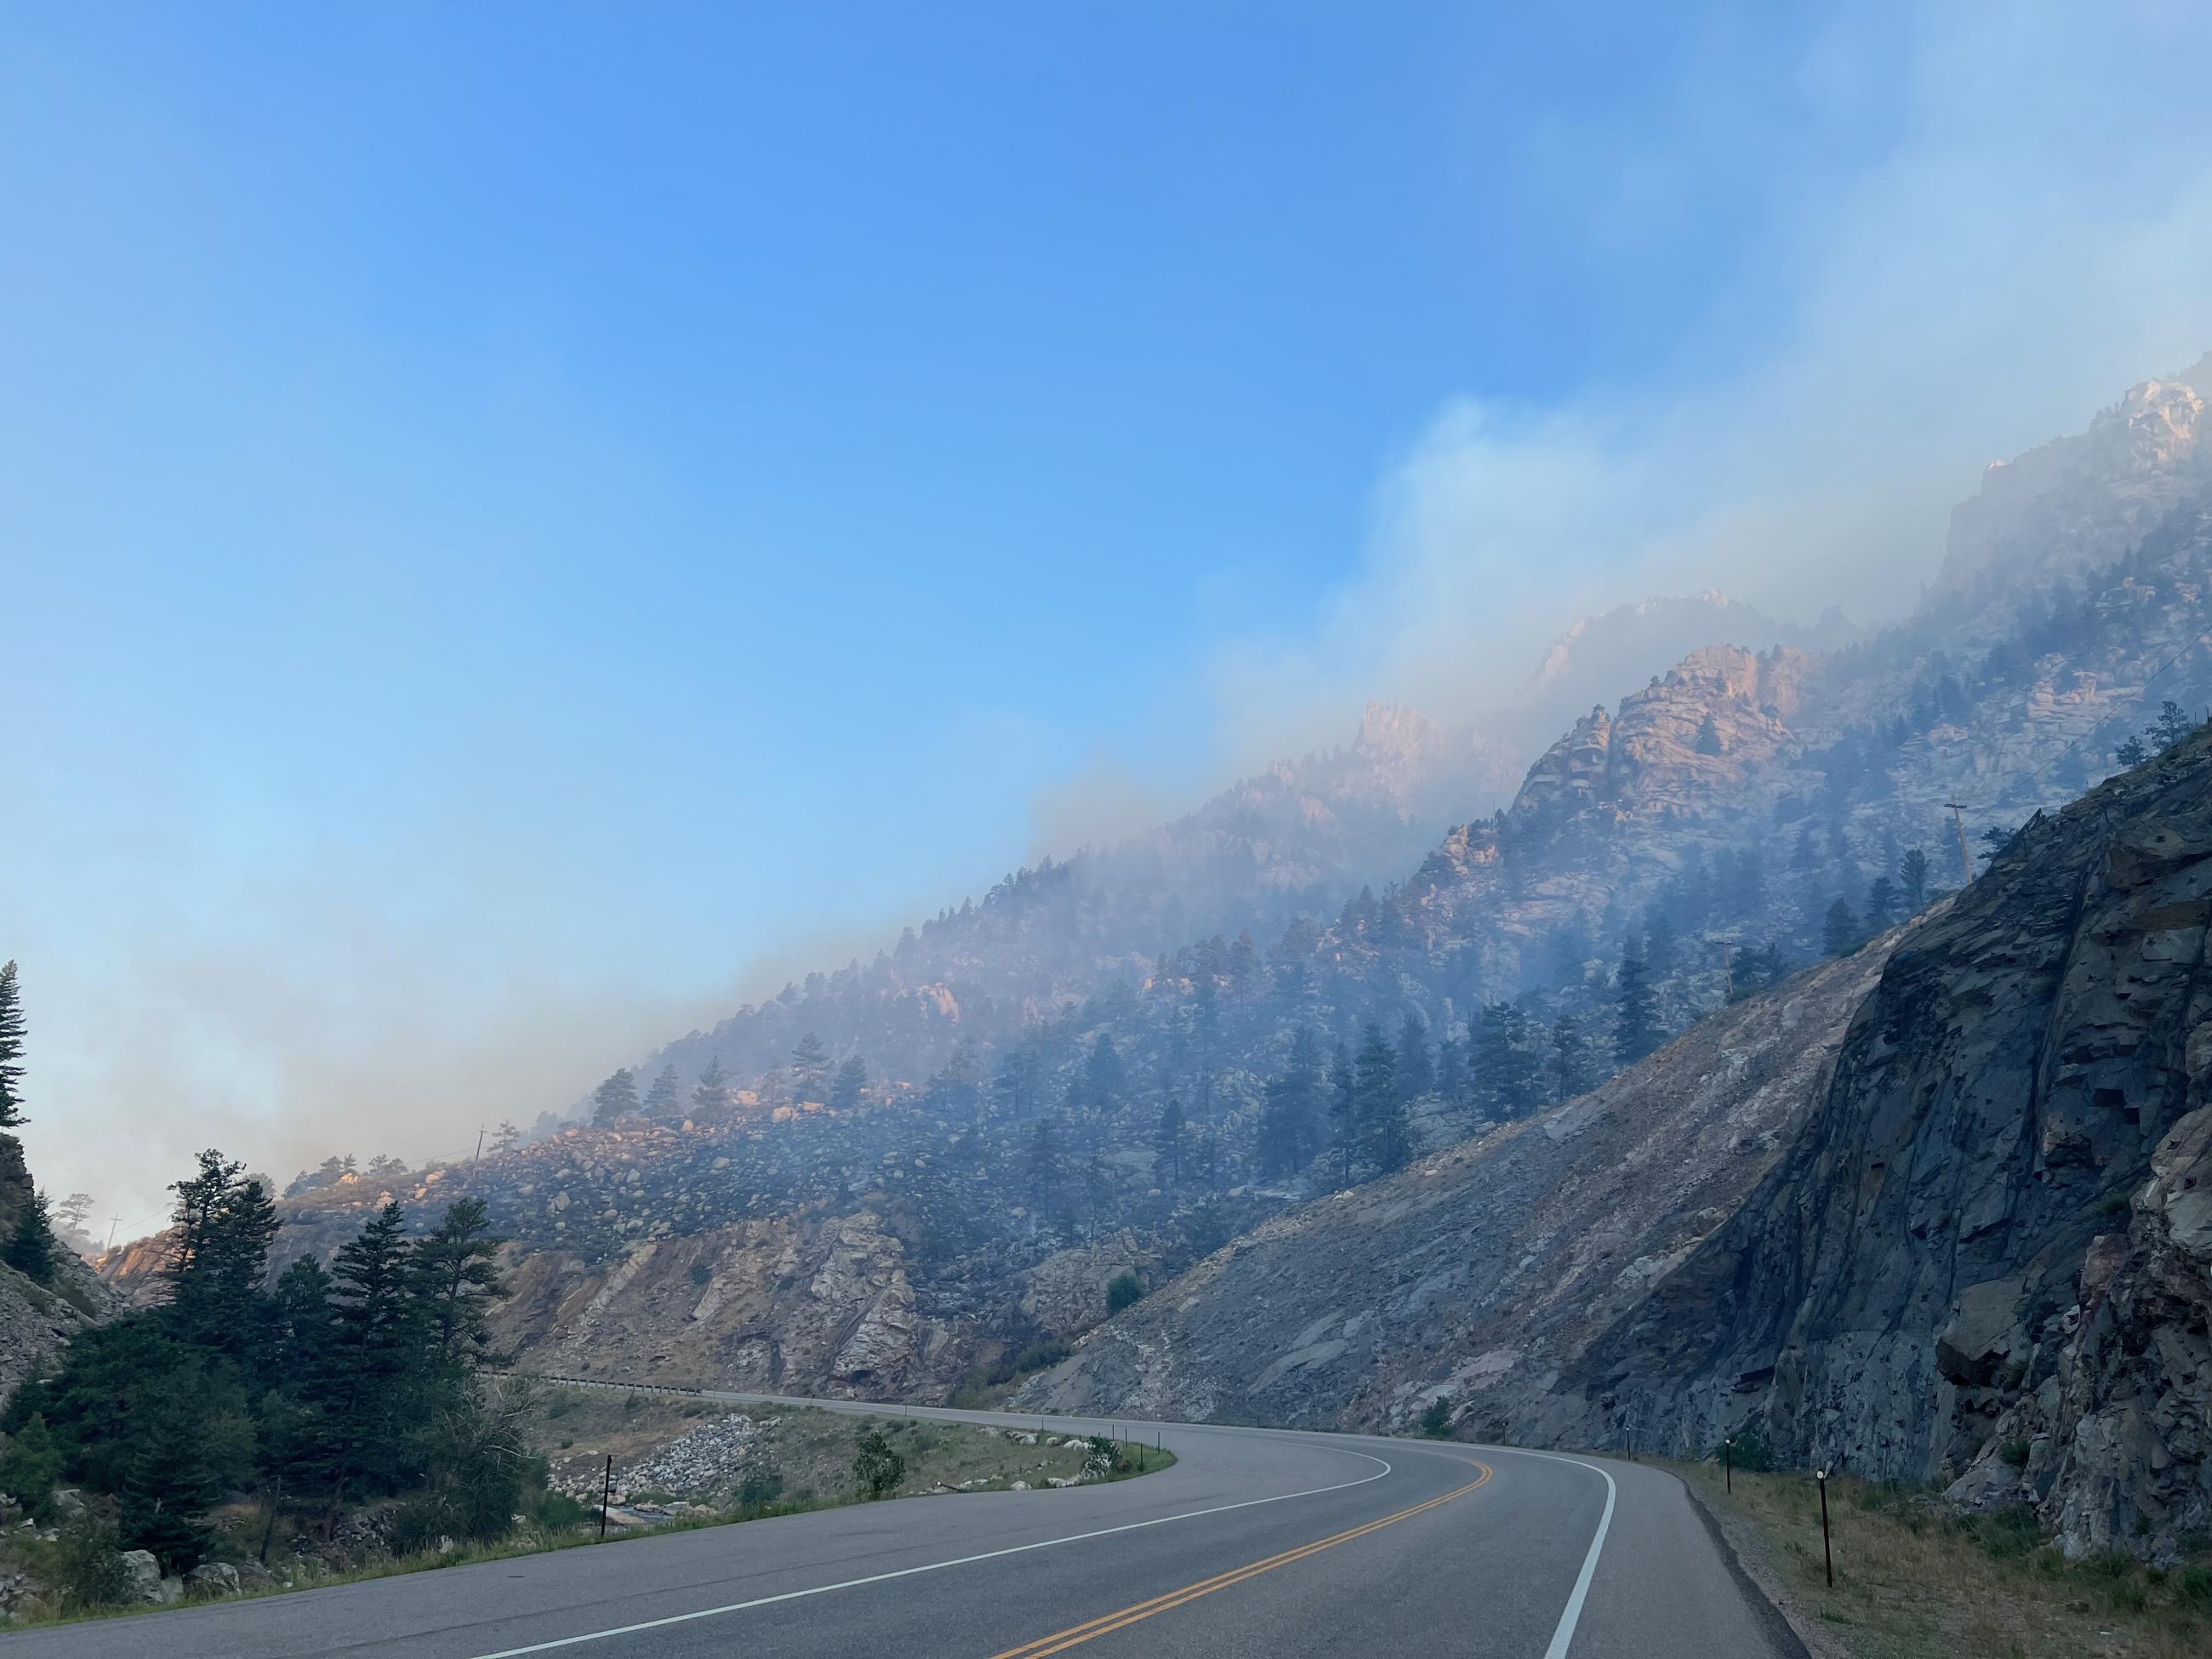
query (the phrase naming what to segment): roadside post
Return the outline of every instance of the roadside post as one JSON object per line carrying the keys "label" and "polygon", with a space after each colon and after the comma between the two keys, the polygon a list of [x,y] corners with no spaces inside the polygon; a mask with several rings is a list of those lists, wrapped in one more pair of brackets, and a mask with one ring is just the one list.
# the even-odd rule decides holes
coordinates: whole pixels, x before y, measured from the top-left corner
{"label": "roadside post", "polygon": [[1724,1489],[1732,1495],[1732,1455],[1733,1437],[1729,1436],[1723,1439]]}
{"label": "roadside post", "polygon": [[1824,1565],[1827,1588],[1833,1589],[1832,1558],[1830,1540],[1830,1526],[1826,1486],[1828,1470],[1823,1468],[1815,1471],[1816,1481],[1819,1486],[1824,1548]]}
{"label": "roadside post", "polygon": [[606,1536],[611,1488],[611,1455],[606,1460],[603,1488],[603,1499],[599,1530],[599,1540],[604,1541]]}

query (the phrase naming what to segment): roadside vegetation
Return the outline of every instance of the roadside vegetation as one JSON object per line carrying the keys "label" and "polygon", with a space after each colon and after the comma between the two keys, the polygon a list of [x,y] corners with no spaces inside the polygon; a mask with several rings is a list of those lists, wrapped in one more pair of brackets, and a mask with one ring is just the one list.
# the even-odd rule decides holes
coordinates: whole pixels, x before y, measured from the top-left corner
{"label": "roadside vegetation", "polygon": [[1693,1486],[1768,1589],[1779,1592],[1816,1648],[1856,1659],[2070,1659],[2090,1654],[2117,1659],[2199,1659],[2212,1650],[2212,1539],[2193,1538],[2182,1561],[2160,1568],[2115,1551],[2071,1562],[2041,1534],[2030,1510],[1958,1518],[1939,1508],[1933,1490],[1836,1475],[1827,1483],[1836,1587],[1826,1586],[1818,1488],[1808,1473],[1735,1471],[1730,1494],[1718,1464],[1672,1465]]}

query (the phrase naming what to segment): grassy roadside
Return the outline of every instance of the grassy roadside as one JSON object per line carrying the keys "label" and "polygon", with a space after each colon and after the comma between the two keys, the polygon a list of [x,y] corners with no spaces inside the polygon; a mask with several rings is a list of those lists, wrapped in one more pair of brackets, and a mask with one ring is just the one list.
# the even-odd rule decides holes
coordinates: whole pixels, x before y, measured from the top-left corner
{"label": "grassy roadside", "polygon": [[2071,1563],[2042,1537],[2026,1512],[1959,1519],[1943,1515],[1921,1490],[1838,1475],[1829,1481],[1829,1509],[1836,1571],[1834,1590],[1825,1584],[1819,1499],[1815,1483],[1806,1473],[1735,1474],[1731,1495],[1717,1465],[1669,1463],[1717,1518],[1757,1578],[1779,1595],[1816,1649],[1855,1659],[2066,1659],[2091,1655],[2118,1659],[2199,1659],[2212,1649],[2212,1543],[2172,1570],[2152,1569],[2118,1552]]}
{"label": "grassy roadside", "polygon": [[[379,1554],[343,1568],[330,1568],[310,1556],[284,1562],[281,1582],[219,1598],[226,1603],[568,1549],[614,1545],[659,1534],[728,1526],[864,1503],[852,1469],[857,1438],[864,1427],[874,1425],[906,1464],[905,1474],[886,1499],[957,1496],[967,1492],[1049,1490],[1054,1479],[1074,1485],[1086,1449],[1079,1440],[1048,1447],[1049,1434],[1024,1429],[988,1432],[977,1425],[793,1407],[779,1409],[773,1451],[787,1484],[774,1498],[747,1503],[733,1493],[648,1526],[615,1526],[601,1539],[597,1510],[561,1498],[538,1506],[503,1540],[403,1554]],[[553,1389],[539,1429],[545,1449],[585,1462],[615,1455],[620,1466],[739,1407],[623,1391]],[[180,1604],[118,1606],[15,1616],[5,1629],[134,1616],[208,1602],[189,1600]],[[1117,1440],[1117,1468],[1109,1480],[1133,1479],[1173,1466],[1173,1453]],[[241,1510],[234,1536],[246,1548],[259,1529]]]}

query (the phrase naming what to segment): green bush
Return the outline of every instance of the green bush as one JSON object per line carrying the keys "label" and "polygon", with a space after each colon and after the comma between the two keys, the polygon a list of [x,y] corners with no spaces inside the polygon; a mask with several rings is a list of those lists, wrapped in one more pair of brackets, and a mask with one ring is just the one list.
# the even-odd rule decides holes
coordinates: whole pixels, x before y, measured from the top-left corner
{"label": "green bush", "polygon": [[83,1612],[121,1604],[129,1594],[131,1577],[121,1558],[121,1540],[113,1522],[96,1514],[88,1514],[58,1534],[52,1555],[53,1576],[67,1609]]}
{"label": "green bush", "polygon": [[2025,1468],[2029,1460],[2031,1446],[2027,1439],[2014,1439],[2006,1442],[2000,1449],[2000,1457],[2004,1463],[2015,1468]]}
{"label": "green bush", "polygon": [[1449,1437],[1453,1418],[1453,1406],[1449,1396],[1440,1395],[1431,1401],[1422,1413],[1419,1422],[1420,1432],[1427,1437],[1439,1439]]}
{"label": "green bush", "polygon": [[[1752,1473],[1770,1473],[1775,1466],[1773,1451],[1762,1430],[1757,1424],[1747,1424],[1735,1432],[1733,1447],[1726,1452],[1733,1468]],[[1716,1446],[1711,1455],[1715,1462],[1723,1458],[1723,1447]]]}
{"label": "green bush", "polygon": [[1107,1286],[1107,1306],[1109,1316],[1117,1314],[1141,1299],[1146,1292],[1142,1282],[1134,1272],[1126,1270],[1114,1276]]}
{"label": "green bush", "polygon": [[872,1501],[891,1496],[905,1476],[905,1460],[892,1449],[881,1426],[871,1423],[860,1431],[853,1468],[861,1497]]}
{"label": "green bush", "polygon": [[746,1510],[760,1510],[775,1503],[783,1492],[784,1481],[780,1469],[771,1462],[763,1458],[757,1458],[748,1462],[740,1478],[737,1496],[740,1506]]}
{"label": "green bush", "polygon": [[53,1492],[63,1474],[63,1455],[41,1414],[34,1413],[8,1440],[4,1451],[0,1451],[0,1488],[13,1495],[33,1516],[43,1522],[52,1519]]}

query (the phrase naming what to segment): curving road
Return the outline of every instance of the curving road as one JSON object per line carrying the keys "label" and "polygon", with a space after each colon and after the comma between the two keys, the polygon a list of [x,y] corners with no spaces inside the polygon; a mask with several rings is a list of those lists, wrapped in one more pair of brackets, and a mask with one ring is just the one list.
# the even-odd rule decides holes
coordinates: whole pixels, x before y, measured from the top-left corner
{"label": "curving road", "polygon": [[[276,1656],[409,1656],[410,1659],[517,1659],[542,1653],[588,1659],[672,1659],[744,1653],[1036,1659],[1082,1649],[1082,1659],[1164,1652],[1225,1659],[1304,1654],[1491,1655],[1553,1659],[1746,1659],[1804,1653],[1777,1614],[1732,1570],[1673,1476],[1634,1464],[1498,1448],[1207,1425],[1122,1424],[1133,1437],[1161,1435],[1179,1461],[1167,1471],[1097,1488],[905,1499],[202,1607],[0,1637],[0,1650],[81,1659],[276,1659]],[[1095,1431],[1091,1420],[856,1405],[850,1411]],[[828,1404],[717,1393],[740,1403]]]}

